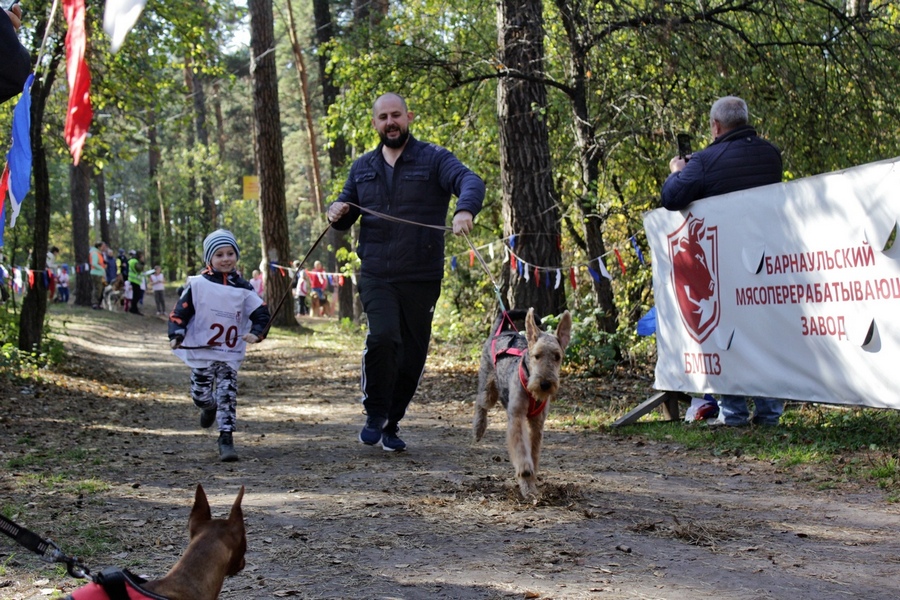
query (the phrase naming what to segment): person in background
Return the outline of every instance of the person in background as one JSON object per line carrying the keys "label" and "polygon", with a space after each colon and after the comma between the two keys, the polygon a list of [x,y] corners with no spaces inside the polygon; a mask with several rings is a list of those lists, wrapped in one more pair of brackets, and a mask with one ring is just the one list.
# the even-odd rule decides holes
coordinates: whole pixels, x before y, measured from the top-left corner
{"label": "person in background", "polygon": [[57,301],[61,303],[67,304],[69,300],[69,280],[68,265],[63,263],[60,268],[58,273],[57,280],[58,289],[57,294]]}
{"label": "person in background", "polygon": [[60,252],[59,248],[55,246],[52,246],[47,253],[46,258],[46,267],[45,265],[48,283],[47,287],[49,300],[54,302],[57,283],[57,262]]}
{"label": "person in background", "polygon": [[[661,205],[669,210],[681,210],[693,201],[730,192],[782,182],[783,168],[780,148],[759,137],[756,131],[749,123],[749,112],[745,101],[735,96],[727,96],[718,99],[712,106],[710,113],[710,128],[713,141],[703,150],[684,157],[674,156],[669,163],[670,173],[662,188]],[[784,400],[766,397],[752,398],[756,411],[751,420],[747,397],[736,395],[720,395],[718,420],[712,423],[730,426],[744,426],[750,423],[765,425],[777,425],[784,410]]]}
{"label": "person in background", "polygon": [[162,272],[160,265],[155,265],[153,271],[149,276],[150,283],[153,293],[156,306],[156,316],[166,315],[165,290],[165,277]]}
{"label": "person in background", "polygon": [[310,313],[307,303],[308,287],[307,277],[305,269],[299,269],[299,261],[295,261],[295,268],[298,268],[295,275],[293,290],[293,295],[295,299],[295,319]]}
{"label": "person in background", "polygon": [[217,421],[219,433],[218,444],[220,460],[226,462],[238,461],[233,439],[235,429],[237,396],[237,374],[246,352],[246,344],[262,342],[271,316],[266,305],[247,281],[235,271],[241,253],[231,231],[220,229],[209,234],[203,242],[203,255],[206,266],[201,275],[189,277],[185,288],[169,317],[168,332],[171,349],[191,370],[191,394],[194,404],[201,409],[200,426],[206,429]]}
{"label": "person in background", "polygon": [[250,283],[254,290],[260,298],[264,298],[264,282],[262,274],[260,270],[256,269],[252,271],[252,275]]}
{"label": "person in background", "polygon": [[103,299],[103,294],[107,283],[106,278],[106,264],[105,260],[107,245],[105,241],[99,241],[89,250],[89,266],[93,289],[92,302],[92,309],[100,310]]}
{"label": "person in background", "polygon": [[[403,451],[407,445],[398,435],[399,425],[417,388],[425,367],[435,306],[439,298],[444,270],[444,233],[451,196],[458,196],[451,223],[453,234],[463,235],[472,230],[474,218],[481,209],[485,193],[484,181],[459,161],[451,152],[439,146],[417,140],[408,131],[414,116],[401,96],[390,92],[379,97],[373,105],[371,122],[381,141],[377,148],[354,161],[340,196],[327,208],[327,218],[336,230],[347,230],[360,219],[358,253],[361,263],[358,290],[368,321],[361,380],[366,421],[358,436],[359,441],[368,445],[380,444],[385,451]],[[387,212],[398,221],[376,217],[362,209]],[[400,218],[417,224],[402,223]]]}
{"label": "person in background", "polygon": [[8,9],[0,11],[0,53],[3,63],[0,73],[0,103],[5,102],[22,92],[26,81],[31,72],[31,57],[29,52],[21,43],[18,38],[17,33],[21,25],[22,10],[17,2]]}
{"label": "person in background", "polygon": [[327,290],[328,281],[326,273],[322,263],[317,260],[314,264],[312,271],[308,273],[312,295],[311,302],[313,316],[331,316],[331,308],[328,297]]}
{"label": "person in background", "polygon": [[128,312],[142,316],[144,315],[140,311],[140,307],[144,292],[143,285],[143,251],[134,251],[133,257],[128,262],[128,280],[131,285],[131,292],[132,296]]}

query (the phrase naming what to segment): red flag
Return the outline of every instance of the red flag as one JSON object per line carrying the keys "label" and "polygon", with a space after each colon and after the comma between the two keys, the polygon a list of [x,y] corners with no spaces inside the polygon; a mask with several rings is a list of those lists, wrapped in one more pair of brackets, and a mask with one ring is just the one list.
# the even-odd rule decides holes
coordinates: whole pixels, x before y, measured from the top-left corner
{"label": "red flag", "polygon": [[577,288],[576,282],[575,271],[574,267],[570,267],[570,273],[569,271],[570,278],[570,282],[573,289],[573,290]]}
{"label": "red flag", "polygon": [[9,168],[7,163],[4,169],[2,175],[0,178],[0,246],[3,246],[5,223],[5,200],[8,188]]}
{"label": "red flag", "polygon": [[72,156],[74,165],[78,165],[83,147],[93,115],[90,100],[90,72],[85,59],[86,38],[85,27],[85,0],[63,0],[63,8],[68,27],[65,45],[66,49],[67,75],[69,87],[69,100],[64,135]]}
{"label": "red flag", "polygon": [[538,267],[534,267],[534,275],[535,283],[536,287],[540,287],[540,273]]}
{"label": "red flag", "polygon": [[618,249],[614,249],[614,252],[619,264],[621,271],[623,275],[627,274],[626,266],[625,265],[620,253],[619,253]]}
{"label": "red flag", "polygon": [[516,271],[517,271],[517,267],[516,258],[515,254],[511,253],[510,254],[510,266],[511,270]]}
{"label": "red flag", "polygon": [[475,258],[475,252],[473,249],[469,249],[469,264],[470,268],[474,266]]}

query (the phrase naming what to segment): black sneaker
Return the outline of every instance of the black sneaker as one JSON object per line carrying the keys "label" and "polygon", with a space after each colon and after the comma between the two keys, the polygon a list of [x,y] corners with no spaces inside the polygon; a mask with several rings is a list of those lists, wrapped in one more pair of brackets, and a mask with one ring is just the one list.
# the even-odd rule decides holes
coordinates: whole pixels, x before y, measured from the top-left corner
{"label": "black sneaker", "polygon": [[405,451],[407,446],[405,442],[398,437],[399,428],[395,428],[393,432],[389,432],[386,430],[382,432],[381,443],[383,450],[390,452],[398,452]]}
{"label": "black sneaker", "polygon": [[220,433],[218,440],[218,446],[221,462],[233,462],[238,460],[238,456],[234,448],[232,431],[226,432],[224,431]]}
{"label": "black sneaker", "polygon": [[216,406],[208,409],[202,409],[200,417],[200,424],[201,428],[209,428],[216,420],[217,410]]}
{"label": "black sneaker", "polygon": [[382,430],[384,426],[384,419],[368,417],[365,425],[360,432],[358,438],[361,443],[368,445],[376,445],[382,438]]}

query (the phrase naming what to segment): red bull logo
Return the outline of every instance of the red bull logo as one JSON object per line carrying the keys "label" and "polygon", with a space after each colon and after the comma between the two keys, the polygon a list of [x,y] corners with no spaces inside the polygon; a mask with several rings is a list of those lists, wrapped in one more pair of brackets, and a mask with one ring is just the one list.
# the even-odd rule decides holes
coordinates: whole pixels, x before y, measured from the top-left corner
{"label": "red bull logo", "polygon": [[720,317],[717,250],[717,227],[706,227],[704,220],[694,218],[690,213],[683,224],[674,232],[667,236],[669,255],[672,265],[672,279],[682,322],[692,338],[699,343],[703,342],[718,325]]}

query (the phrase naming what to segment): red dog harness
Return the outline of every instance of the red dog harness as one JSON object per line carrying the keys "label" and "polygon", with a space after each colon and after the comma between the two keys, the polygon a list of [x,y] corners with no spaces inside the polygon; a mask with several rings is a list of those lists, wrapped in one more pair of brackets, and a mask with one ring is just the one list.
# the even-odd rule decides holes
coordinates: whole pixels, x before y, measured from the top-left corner
{"label": "red dog harness", "polygon": [[[529,409],[527,415],[528,418],[533,418],[540,414],[544,409],[549,399],[545,398],[538,404],[535,398],[527,388],[529,374],[527,370],[525,358],[527,354],[527,349],[522,349],[511,345],[504,349],[497,349],[497,341],[503,332],[503,323],[502,320],[491,341],[491,351],[493,363],[495,367],[500,358],[506,356],[517,356],[519,361],[518,370],[520,382],[529,400]],[[522,336],[515,330],[511,333],[515,336]]]}
{"label": "red dog harness", "polygon": [[76,600],[168,600],[164,597],[154,594],[140,587],[144,580],[123,569],[105,569],[95,577],[96,583],[90,583],[74,591],[67,599]]}

